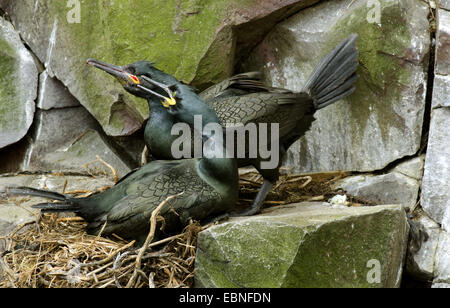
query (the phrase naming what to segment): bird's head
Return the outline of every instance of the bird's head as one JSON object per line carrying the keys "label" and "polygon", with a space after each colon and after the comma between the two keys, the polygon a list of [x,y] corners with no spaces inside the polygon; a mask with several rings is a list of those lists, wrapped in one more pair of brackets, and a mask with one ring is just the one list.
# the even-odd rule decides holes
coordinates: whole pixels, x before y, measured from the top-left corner
{"label": "bird's head", "polygon": [[152,95],[156,96],[162,99],[163,104],[171,105],[175,104],[173,93],[168,84],[171,84],[173,77],[161,71],[154,67],[153,63],[146,61],[138,61],[129,65],[121,66],[107,63],[94,59],[88,59],[86,63],[102,70],[112,75],[122,84],[123,88],[131,94],[143,98],[147,98]]}

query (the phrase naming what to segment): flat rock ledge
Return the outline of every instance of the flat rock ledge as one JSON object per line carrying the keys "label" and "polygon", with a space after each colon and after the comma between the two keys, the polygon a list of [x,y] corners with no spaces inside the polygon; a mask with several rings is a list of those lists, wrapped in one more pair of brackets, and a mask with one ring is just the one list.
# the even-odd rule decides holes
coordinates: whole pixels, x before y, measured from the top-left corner
{"label": "flat rock ledge", "polygon": [[195,287],[387,287],[399,287],[400,285],[409,229],[404,208],[400,205],[384,205],[368,207],[332,207],[327,203],[306,202],[266,209],[262,214],[251,217],[236,217],[201,232],[198,239],[195,278]]}

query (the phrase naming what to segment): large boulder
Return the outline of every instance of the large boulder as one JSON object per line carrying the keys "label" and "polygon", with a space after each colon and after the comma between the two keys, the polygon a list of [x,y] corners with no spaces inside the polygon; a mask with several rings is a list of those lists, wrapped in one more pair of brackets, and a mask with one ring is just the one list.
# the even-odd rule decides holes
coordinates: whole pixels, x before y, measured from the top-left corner
{"label": "large boulder", "polygon": [[37,94],[37,86],[38,72],[32,56],[23,44],[13,25],[0,16],[0,69],[1,73],[0,78],[0,149],[16,142],[24,137],[32,123],[35,109],[35,105],[34,101]]}
{"label": "large boulder", "polygon": [[303,10],[275,27],[255,49],[243,65],[242,70],[263,69],[267,81],[275,86],[301,91],[306,81],[321,57],[332,50],[337,44],[351,33],[358,33],[359,67],[355,93],[343,100],[316,113],[316,120],[305,137],[293,145],[288,153],[287,165],[296,171],[301,172],[340,170],[369,171],[381,169],[397,159],[415,154],[419,149],[424,115],[430,40],[430,27],[427,18],[429,11],[428,5],[419,0],[380,0],[376,6],[368,6],[368,1],[356,0],[350,5],[344,1],[328,1]]}
{"label": "large boulder", "polygon": [[[239,1],[200,1],[149,1],[145,0],[107,1],[75,1],[70,7],[66,1],[50,0],[40,0],[31,5],[25,0],[8,1],[3,0],[0,5],[9,15],[18,31],[43,64],[51,77],[57,77],[100,123],[107,134],[113,136],[130,135],[138,129],[148,115],[148,109],[146,101],[128,95],[112,77],[84,64],[87,58],[92,57],[122,65],[145,59],[156,62],[158,67],[189,83],[193,81],[196,86],[205,86],[223,79],[233,72],[235,54],[243,54],[235,47],[239,44],[241,50],[249,50],[254,42],[264,35],[275,23],[318,0],[301,0],[265,1],[263,6],[259,0]],[[254,30],[248,31],[246,25]]]}
{"label": "large boulder", "polygon": [[326,204],[314,203],[301,203],[278,207],[257,216],[234,218],[229,221],[209,228],[199,234],[197,248],[195,283],[197,287],[355,287],[398,287],[400,284],[407,239],[409,230],[404,209],[400,206],[389,205],[385,206],[342,208],[333,208]]}

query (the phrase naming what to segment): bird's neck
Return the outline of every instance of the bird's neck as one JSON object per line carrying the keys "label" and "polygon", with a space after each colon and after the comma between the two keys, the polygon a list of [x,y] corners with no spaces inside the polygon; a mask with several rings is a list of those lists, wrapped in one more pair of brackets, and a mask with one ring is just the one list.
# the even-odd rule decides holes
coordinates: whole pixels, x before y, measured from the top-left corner
{"label": "bird's neck", "polygon": [[[226,158],[224,131],[215,112],[207,103],[202,100],[187,86],[180,83],[174,78],[167,77],[165,84],[169,84],[173,82],[177,82],[177,97],[181,98],[180,105],[181,111],[175,115],[170,114],[157,98],[148,98],[150,113],[150,117],[147,126],[152,128],[148,130],[152,135],[167,136],[170,132],[173,124],[182,122],[187,124],[192,128],[197,128],[201,127],[200,134],[202,135],[203,155],[199,163],[199,170],[203,179],[218,190],[226,191],[237,189],[233,185],[238,183],[238,179],[237,164],[235,158]],[[196,125],[196,117],[201,116],[202,125]],[[170,145],[174,138],[166,140],[165,144]],[[222,157],[213,156],[217,153],[223,153]],[[215,124],[218,130],[210,130]],[[154,136],[153,139],[158,138],[158,136]],[[157,79],[161,82],[163,80]],[[214,147],[207,146],[214,145]]]}
{"label": "bird's neck", "polygon": [[232,158],[227,158],[225,143],[225,132],[220,124],[218,119],[215,113],[211,114],[208,109],[208,105],[204,110],[204,119],[202,128],[203,152],[203,156],[200,161],[199,166],[200,173],[208,183],[217,189],[217,190],[225,192],[237,190],[238,189],[233,186],[238,185],[238,172],[236,159]]}
{"label": "bird's neck", "polygon": [[152,99],[147,99],[150,111],[149,118],[145,127],[144,134],[144,139],[145,143],[152,153],[152,156],[157,159],[172,159],[171,147],[172,143],[178,137],[170,134],[175,121],[174,117],[168,113],[157,98],[150,98]]}

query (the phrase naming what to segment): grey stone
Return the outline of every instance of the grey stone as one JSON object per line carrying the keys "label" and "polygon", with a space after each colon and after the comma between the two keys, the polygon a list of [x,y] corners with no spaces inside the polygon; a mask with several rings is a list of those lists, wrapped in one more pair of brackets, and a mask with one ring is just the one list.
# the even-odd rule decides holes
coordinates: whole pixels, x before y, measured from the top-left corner
{"label": "grey stone", "polygon": [[87,174],[110,174],[111,170],[99,161],[97,159],[96,155],[116,168],[119,177],[123,176],[135,167],[130,156],[126,151],[115,145],[115,141],[109,140],[103,133],[96,131],[101,129],[96,121],[83,106],[77,107],[55,108],[48,110],[37,110],[32,140],[25,154],[20,170],[24,171],[43,172],[73,172]]}
{"label": "grey stone", "polygon": [[432,288],[450,288],[450,283],[433,283],[431,287]]}
{"label": "grey stone", "polygon": [[435,277],[434,282],[441,282],[450,283],[450,233],[443,231],[440,234],[438,247],[436,253]]}
{"label": "grey stone", "polygon": [[421,225],[428,236],[428,238],[421,238],[420,247],[417,251],[412,249],[412,245],[409,246],[406,270],[412,275],[417,278],[425,280],[430,280],[434,277],[435,258],[441,231],[439,225],[423,213],[416,222]]}
{"label": "grey stone", "polygon": [[450,0],[436,0],[439,7],[447,10],[450,10]]}
{"label": "grey stone", "polygon": [[[32,211],[16,205],[17,204],[6,203],[6,204],[2,202],[2,204],[0,207],[0,235],[4,236],[8,234],[13,231],[15,227],[26,223],[31,222],[36,220],[38,216],[34,215]],[[36,209],[33,211],[37,213]]]}
{"label": "grey stone", "polygon": [[450,107],[450,76],[435,75],[434,82],[433,91],[432,104],[432,108],[445,107]]}
{"label": "grey stone", "polygon": [[276,207],[255,216],[249,217],[232,218],[227,222],[210,227],[199,234],[197,247],[195,287],[358,287],[398,287],[400,283],[408,231],[405,212],[401,206],[352,207],[343,209],[335,209],[320,203],[302,203]]}
{"label": "grey stone", "polygon": [[12,24],[0,17],[0,44],[1,48],[0,66],[2,77],[0,80],[0,149],[8,145],[15,143],[24,137],[32,123],[35,109],[35,105],[34,101],[36,97],[38,72],[32,57],[21,41],[19,36],[15,31]]}
{"label": "grey stone", "polygon": [[400,163],[391,170],[402,174],[417,180],[421,180],[423,176],[423,173],[425,156],[424,154],[419,156]]}
{"label": "grey stone", "polygon": [[435,74],[448,75],[450,74],[450,12],[442,9],[437,9],[437,23],[436,46]]}
{"label": "grey stone", "polygon": [[[61,173],[48,174],[50,173],[42,174],[33,174],[23,173],[25,174],[7,175],[0,175],[0,192],[2,187],[13,186],[25,186],[40,189],[46,189],[62,193],[65,186],[65,192],[85,190],[86,191],[95,191],[99,189],[102,189],[106,186],[112,186],[114,183],[111,177],[97,177],[78,175],[77,176],[71,175],[65,175]],[[1,199],[4,196],[0,195],[0,199],[3,203],[6,200],[11,200],[15,198],[23,198],[21,197],[12,197],[8,199]],[[32,199],[37,197],[30,197]],[[28,197],[24,198],[28,200]]]}
{"label": "grey stone", "polygon": [[432,110],[429,137],[425,162],[424,175],[422,182],[421,205],[425,212],[434,220],[442,225],[442,228],[449,232],[450,230],[450,148],[449,144],[450,138],[450,108],[439,108]]}
{"label": "grey stone", "polygon": [[58,80],[49,76],[47,71],[44,71],[39,78],[39,89],[40,89],[37,102],[37,107],[41,109],[48,110],[54,108],[58,108],[79,106],[81,104],[70,93],[66,87]]}
{"label": "grey stone", "polygon": [[77,107],[59,109],[43,110],[38,110],[35,120],[34,130],[32,134],[32,142],[28,149],[22,165],[21,170],[26,171],[40,171],[57,170],[57,165],[51,165],[49,166],[43,163],[44,156],[59,149],[67,147],[83,134],[89,129],[99,127],[96,121],[83,106]]}
{"label": "grey stone", "polygon": [[359,33],[358,45],[360,66],[358,70],[359,78],[356,84],[356,92],[349,97],[316,113],[317,120],[313,123],[311,130],[290,148],[286,164],[297,172],[314,172],[343,170],[368,171],[381,169],[397,159],[415,154],[419,150],[425,103],[426,85],[430,43],[429,24],[427,18],[429,11],[427,4],[414,0],[380,0],[381,24],[368,20],[370,10],[365,0],[356,0],[351,7],[346,1],[327,1],[306,9],[277,25],[255,49],[241,70],[262,70],[270,84],[300,92],[304,84],[321,57],[327,53],[352,32]]}
{"label": "grey stone", "polygon": [[96,158],[98,157],[113,167],[117,173],[117,177],[121,178],[132,170],[132,167],[123,161],[106,140],[95,130],[89,130],[67,147],[61,148],[53,152],[47,154],[41,158],[42,164],[55,171],[66,172],[77,172],[84,173],[88,172],[94,174],[112,174],[112,170]]}
{"label": "grey stone", "polygon": [[[13,24],[44,66],[50,77],[56,78],[62,82],[85,108],[98,119],[106,133],[113,136],[129,135],[141,127],[144,117],[148,115],[148,108],[146,100],[138,99],[126,93],[113,77],[86,65],[86,60],[91,57],[97,57],[103,60],[113,62],[111,55],[125,49],[120,47],[112,48],[111,44],[116,44],[108,39],[111,35],[116,35],[120,32],[111,33],[107,25],[105,29],[105,20],[99,20],[98,16],[102,14],[102,7],[90,2],[80,3],[80,13],[83,17],[81,23],[69,23],[67,17],[71,9],[66,2],[55,2],[51,0],[44,0],[36,1],[31,5],[23,0],[3,2],[2,8],[11,16]],[[105,16],[108,20],[107,14],[104,10]],[[128,31],[125,37],[129,36]]]}
{"label": "grey stone", "polygon": [[[15,202],[1,200],[1,195],[0,197],[0,236],[6,236],[13,232],[21,225],[29,223],[38,220],[37,210],[32,210],[22,204],[19,206]],[[0,238],[0,255],[7,247],[7,242],[3,239]],[[0,268],[1,271],[1,265]]]}
{"label": "grey stone", "polygon": [[337,182],[332,185],[336,188],[342,188],[349,194],[377,204],[400,204],[408,208],[413,207],[417,202],[420,184],[417,180],[396,172],[392,172],[384,175],[363,175],[351,176]]}

